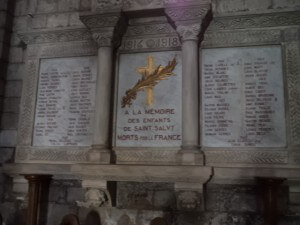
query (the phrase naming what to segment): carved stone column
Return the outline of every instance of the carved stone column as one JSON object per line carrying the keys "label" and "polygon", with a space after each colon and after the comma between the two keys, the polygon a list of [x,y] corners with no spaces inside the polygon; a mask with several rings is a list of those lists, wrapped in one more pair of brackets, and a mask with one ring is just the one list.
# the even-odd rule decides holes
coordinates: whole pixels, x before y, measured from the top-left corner
{"label": "carved stone column", "polygon": [[46,208],[48,193],[49,185],[51,177],[52,176],[44,175],[26,175],[25,177],[28,181],[29,183],[28,196],[28,208],[26,221],[26,225],[40,225],[45,224],[46,220],[47,212]]}
{"label": "carved stone column", "polygon": [[199,151],[200,139],[200,134],[199,130],[200,126],[199,119],[200,118],[199,111],[199,88],[200,84],[199,73],[199,40],[200,40],[199,36],[201,29],[202,21],[207,14],[210,8],[210,5],[196,5],[198,6],[182,7],[168,7],[167,5],[166,12],[167,16],[175,23],[177,33],[180,37],[182,44],[182,78],[183,82],[182,87],[183,92],[182,93],[182,148],[181,155],[182,153],[181,162],[183,164],[203,164],[203,158]]}
{"label": "carved stone column", "polygon": [[120,13],[111,13],[107,14],[87,15],[80,17],[83,23],[91,30],[93,38],[98,45],[98,67],[96,87],[95,117],[94,124],[92,148],[88,154],[89,161],[94,161],[104,163],[110,163],[111,158],[110,143],[111,132],[110,126],[111,122],[112,108],[111,100],[113,73],[112,75],[113,59],[113,50],[118,45],[120,38],[119,38],[122,34],[122,30],[118,29],[120,27],[124,29],[125,25]]}

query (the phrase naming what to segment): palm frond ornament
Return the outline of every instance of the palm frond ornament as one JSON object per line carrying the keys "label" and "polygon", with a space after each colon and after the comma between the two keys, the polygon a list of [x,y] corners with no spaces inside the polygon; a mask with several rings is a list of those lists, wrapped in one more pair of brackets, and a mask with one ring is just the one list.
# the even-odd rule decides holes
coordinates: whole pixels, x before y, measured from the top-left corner
{"label": "palm frond ornament", "polygon": [[127,107],[126,106],[130,107],[135,99],[136,99],[138,92],[145,90],[147,88],[154,88],[159,82],[163,80],[167,80],[170,77],[175,75],[173,72],[177,64],[176,57],[174,57],[172,61],[169,61],[167,66],[161,69],[161,65],[157,66],[157,67],[153,73],[148,76],[144,76],[140,79],[138,81],[135,85],[135,86],[130,89],[128,89],[122,99],[121,106],[123,108]]}

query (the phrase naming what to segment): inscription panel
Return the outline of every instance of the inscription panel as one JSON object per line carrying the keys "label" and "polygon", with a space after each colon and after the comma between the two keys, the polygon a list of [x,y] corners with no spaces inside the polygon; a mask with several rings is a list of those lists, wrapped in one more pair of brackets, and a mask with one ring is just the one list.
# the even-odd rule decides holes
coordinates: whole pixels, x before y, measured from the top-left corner
{"label": "inscription panel", "polygon": [[284,147],[286,143],[285,112],[284,107],[284,91],[282,71],[282,66],[281,47],[277,46],[269,47],[252,47],[205,49],[202,52],[202,135],[203,145],[207,147]]}
{"label": "inscription panel", "polygon": [[96,71],[96,57],[73,57],[71,58],[41,59],[40,67],[37,98],[35,119],[33,141],[33,146],[87,146],[91,144],[92,130],[94,112]]}
{"label": "inscription panel", "polygon": [[[167,52],[140,53],[132,54],[120,54],[117,109],[115,144],[118,147],[173,147],[181,145],[181,88],[182,84],[181,79],[181,56],[179,51],[171,51]],[[171,63],[174,58],[177,64],[172,68]],[[130,103],[123,98],[127,96],[131,100]],[[169,68],[169,73],[163,70]]]}

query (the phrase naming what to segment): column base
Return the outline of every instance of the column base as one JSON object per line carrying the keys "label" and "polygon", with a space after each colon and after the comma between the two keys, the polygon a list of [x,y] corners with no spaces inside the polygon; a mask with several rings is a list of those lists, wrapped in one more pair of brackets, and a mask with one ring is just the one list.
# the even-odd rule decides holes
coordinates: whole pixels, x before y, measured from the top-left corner
{"label": "column base", "polygon": [[178,153],[178,160],[181,165],[204,165],[204,155],[202,151],[200,150],[198,146],[182,146],[181,150]]}
{"label": "column base", "polygon": [[95,145],[89,150],[87,158],[88,162],[97,162],[103,164],[110,164],[111,158],[111,150],[106,147],[102,146],[97,146]]}

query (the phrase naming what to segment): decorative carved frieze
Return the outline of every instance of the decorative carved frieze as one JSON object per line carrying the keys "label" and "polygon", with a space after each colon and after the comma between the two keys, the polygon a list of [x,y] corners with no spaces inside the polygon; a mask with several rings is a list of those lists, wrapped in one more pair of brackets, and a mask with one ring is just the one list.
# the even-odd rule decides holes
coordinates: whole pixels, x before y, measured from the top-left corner
{"label": "decorative carved frieze", "polygon": [[97,53],[97,47],[95,43],[91,40],[92,41],[79,42],[60,45],[56,44],[44,46],[41,48],[39,57],[46,58],[57,56],[62,57],[75,56],[96,55]]}
{"label": "decorative carved frieze", "polygon": [[206,32],[204,36],[204,39],[201,45],[202,46],[206,47],[207,46],[227,46],[225,47],[232,46],[240,45],[259,44],[280,44],[282,41],[282,35],[280,30],[251,30],[243,31],[245,30],[241,31],[226,31],[210,32]]}
{"label": "decorative carved frieze", "polygon": [[178,22],[179,21],[187,21],[191,20],[196,21],[200,23],[210,9],[210,5],[195,5],[197,6],[183,7],[169,7],[165,9],[165,11],[168,17],[170,17],[172,21]]}
{"label": "decorative carved frieze", "polygon": [[265,27],[274,27],[283,26],[300,25],[300,13],[296,11],[297,12],[291,12],[266,14],[252,15],[237,16],[233,16],[215,17],[209,26],[208,30],[215,30],[238,29],[260,28]]}
{"label": "decorative carved frieze", "polygon": [[76,41],[91,40],[92,38],[90,33],[89,30],[85,29],[78,29],[74,30],[64,30],[48,31],[32,32],[19,34],[19,38],[27,44],[32,44],[51,43],[63,42]]}
{"label": "decorative carved frieze", "polygon": [[300,146],[300,49],[298,42],[286,43],[286,59],[287,77],[289,101],[290,130],[291,132],[292,145]]}
{"label": "decorative carved frieze", "polygon": [[206,163],[210,164],[213,163],[244,163],[249,164],[247,163],[258,164],[283,164],[287,163],[288,159],[287,152],[281,151],[258,151],[252,150],[246,151],[238,150],[232,151],[234,150],[206,150],[205,153],[206,159]]}
{"label": "decorative carved frieze", "polygon": [[182,41],[193,40],[197,41],[199,37],[198,36],[201,30],[201,24],[192,24],[188,25],[178,25],[176,29]]}
{"label": "decorative carved frieze", "polygon": [[172,164],[176,163],[177,159],[177,151],[171,150],[161,150],[157,151],[151,150],[140,150],[142,151],[136,150],[129,150],[121,149],[116,151],[117,162],[122,164],[123,163],[135,163],[139,164],[148,163],[157,163],[155,164],[164,163]]}
{"label": "decorative carved frieze", "polygon": [[72,162],[82,162],[87,160],[87,158],[88,148],[73,148],[60,147],[62,148],[39,147],[19,146],[18,148],[17,146],[16,156],[16,160],[19,161],[39,161]]}

